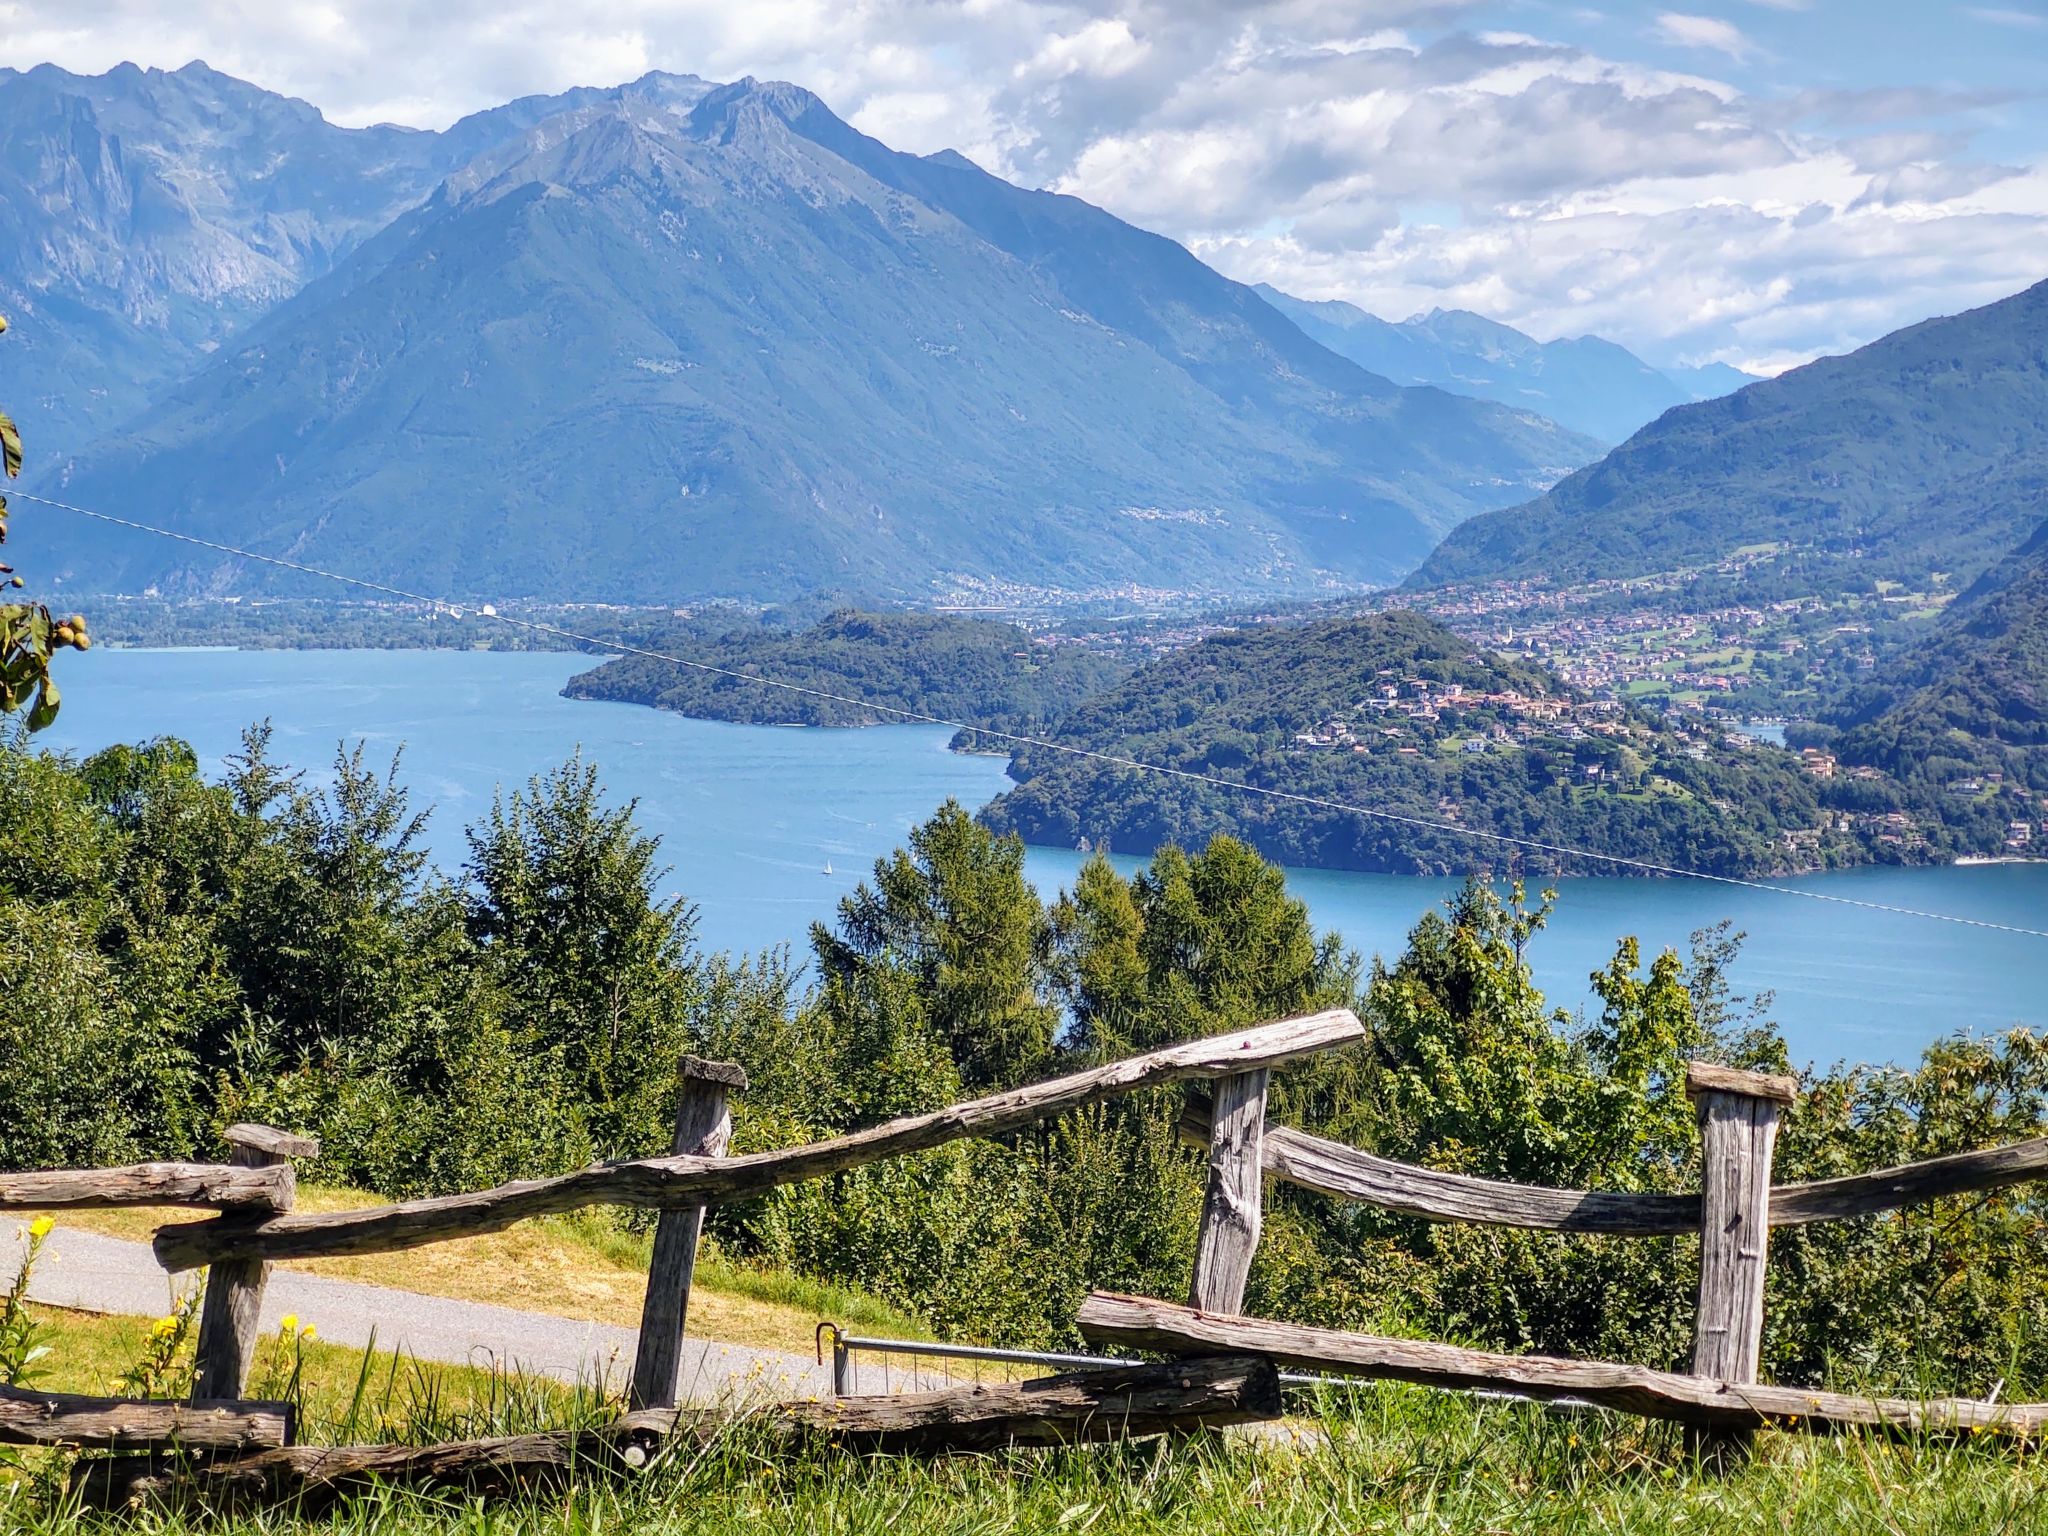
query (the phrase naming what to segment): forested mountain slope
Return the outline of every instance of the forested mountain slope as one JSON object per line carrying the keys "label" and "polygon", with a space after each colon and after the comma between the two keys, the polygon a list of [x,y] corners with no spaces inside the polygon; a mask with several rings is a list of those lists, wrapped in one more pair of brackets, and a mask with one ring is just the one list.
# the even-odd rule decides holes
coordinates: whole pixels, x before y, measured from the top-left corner
{"label": "forested mountain slope", "polygon": [[[1075,713],[1056,734],[1064,744],[1431,822],[1720,873],[1750,873],[1863,856],[1850,839],[1823,834],[1819,793],[1788,752],[1733,744],[1705,726],[1689,732],[1574,693],[1545,670],[1491,655],[1413,611],[1225,633],[1153,664]],[[1239,836],[1282,863],[1407,873],[1510,869],[1613,869],[1440,830],[1027,748],[1015,753],[1010,771],[1019,784],[984,813],[992,825],[1043,843],[1070,845],[1084,838],[1134,852],[1170,841],[1193,847],[1219,832]]]}
{"label": "forested mountain slope", "polygon": [[1584,580],[1630,576],[1711,563],[1741,549],[1770,544],[1807,552],[1809,581],[1901,579],[1923,587],[1933,571],[1967,585],[2024,537],[2048,512],[2041,491],[2048,469],[2048,282],[1989,306],[1907,328],[1846,356],[1826,358],[1725,398],[1679,407],[1533,502],[1474,520],[1455,532],[1409,580],[1414,587],[1503,579]]}
{"label": "forested mountain slope", "polygon": [[1934,637],[1900,659],[1849,705],[1841,720],[1849,727],[1836,746],[1844,760],[1874,765],[1899,776],[1943,785],[1974,775],[2001,772],[2020,785],[2048,792],[2048,522],[2044,522],[2026,543],[1990,571],[1950,607]]}
{"label": "forested mountain slope", "polygon": [[[1134,583],[1180,591],[1292,589],[1399,577],[1463,516],[1525,496],[1595,450],[1533,414],[1387,383],[1313,343],[1262,301],[1167,242],[1074,199],[1016,189],[954,156],[901,156],[851,130],[805,90],[745,81],[686,102],[610,99],[573,108],[481,158],[223,351],[212,365],[62,470],[72,500],[140,508],[200,535],[441,593],[654,601],[691,596],[778,598],[828,585],[908,597],[963,583],[1072,591]],[[208,555],[85,532],[57,551],[69,580],[201,591],[270,580]]]}

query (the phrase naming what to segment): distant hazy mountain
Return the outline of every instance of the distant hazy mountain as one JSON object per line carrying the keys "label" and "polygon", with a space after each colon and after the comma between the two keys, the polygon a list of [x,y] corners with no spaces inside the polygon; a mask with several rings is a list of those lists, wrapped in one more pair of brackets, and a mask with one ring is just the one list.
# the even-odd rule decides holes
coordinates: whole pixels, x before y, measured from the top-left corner
{"label": "distant hazy mountain", "polygon": [[1473,520],[1455,532],[1411,580],[1411,585],[1539,576],[1572,580],[1633,575],[1712,562],[1744,547],[1778,543],[1804,553],[1812,580],[1898,578],[1918,582],[1939,571],[1966,585],[2022,540],[2048,512],[2048,282],[1990,306],[1906,328],[1846,356],[1824,359],[1721,399],[1676,408],[1604,458],[1528,504]]}
{"label": "distant hazy mountain", "polygon": [[1304,301],[1261,283],[1255,290],[1321,344],[1400,384],[1435,385],[1451,392],[1536,411],[1574,430],[1615,444],[1673,406],[1724,394],[1757,380],[1725,364],[1660,372],[1615,343],[1591,336],[1541,343],[1517,330],[1468,311],[1438,309],[1395,324],[1343,301]]}
{"label": "distant hazy mountain", "polygon": [[[621,92],[581,91],[523,100],[465,119],[441,134],[387,126],[350,130],[330,124],[313,108],[194,63],[172,72],[123,64],[101,76],[79,76],[46,64],[26,71],[0,68],[0,308],[15,320],[4,359],[7,400],[37,458],[68,452],[136,412],[158,391],[424,197],[453,169],[549,115]],[[664,95],[701,93],[703,83],[650,76]]]}
{"label": "distant hazy mountain", "polygon": [[[438,592],[640,600],[712,595],[774,598],[826,586],[912,596],[964,580],[1089,590],[1126,582],[1189,590],[1291,589],[1400,576],[1465,515],[1523,499],[1598,449],[1533,413],[1391,384],[1316,344],[1269,306],[1173,245],[1074,199],[1016,189],[953,155],[905,156],[855,132],[804,90],[749,81],[715,89],[657,78],[633,90],[585,93],[495,149],[500,120],[438,138],[441,161],[486,144],[480,156],[373,237],[368,206],[305,247],[300,273],[354,241],[354,250],[223,347],[210,364],[60,470],[73,500],[140,510],[205,536]],[[51,552],[73,585],[218,589],[272,579],[189,549],[67,526]],[[399,176],[377,195],[401,203],[415,182]]]}

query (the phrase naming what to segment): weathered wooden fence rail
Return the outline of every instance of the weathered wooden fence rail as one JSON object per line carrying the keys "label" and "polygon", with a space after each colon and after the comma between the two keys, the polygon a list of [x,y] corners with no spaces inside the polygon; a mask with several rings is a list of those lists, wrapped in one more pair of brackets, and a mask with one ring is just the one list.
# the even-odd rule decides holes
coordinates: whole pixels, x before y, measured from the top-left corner
{"label": "weathered wooden fence rail", "polygon": [[1361,1040],[1363,1028],[1349,1010],[1337,1010],[1181,1045],[814,1143],[736,1157],[674,1156],[602,1164],[559,1177],[510,1183],[492,1189],[355,1211],[284,1216],[254,1224],[222,1220],[164,1227],[153,1243],[159,1262],[172,1272],[233,1259],[294,1259],[398,1250],[503,1229],[525,1219],[598,1205],[673,1208],[727,1202],[965,1137],[1005,1135],[1067,1111],[1172,1081],[1226,1077],[1270,1067]]}
{"label": "weathered wooden fence rail", "polygon": [[[1163,1366],[1116,1365],[1035,1382],[980,1386],[887,1401],[779,1405],[764,1423],[853,1449],[923,1450],[1058,1442],[1220,1424],[1278,1413],[1277,1365],[1545,1398],[1567,1396],[1689,1425],[1703,1448],[1726,1452],[1764,1425],[2003,1429],[2032,1438],[2048,1431],[2048,1405],[1864,1398],[1757,1384],[1770,1227],[1853,1217],[2048,1176],[2048,1138],[1817,1183],[1771,1186],[1777,1120],[1795,1095],[1791,1080],[1695,1063],[1686,1080],[1701,1122],[1704,1180],[1699,1194],[1657,1195],[1537,1188],[1413,1167],[1266,1121],[1267,1090],[1274,1067],[1364,1039],[1358,1019],[1341,1009],[1193,1042],[802,1146],[726,1158],[729,1095],[747,1086],[736,1066],[685,1060],[671,1155],[599,1165],[554,1178],[358,1211],[298,1215],[290,1159],[318,1154],[318,1143],[260,1126],[231,1127],[232,1162],[0,1176],[0,1209],[181,1204],[215,1208],[214,1219],[160,1228],[153,1251],[166,1270],[210,1266],[193,1404],[165,1405],[0,1393],[0,1438],[109,1447],[204,1446],[235,1454],[200,1468],[199,1484],[233,1496],[331,1491],[376,1478],[493,1486],[579,1465],[644,1465],[650,1436],[705,1433],[705,1420],[676,1412],[678,1369],[699,1234],[706,1207],[972,1136],[1004,1136],[1061,1113],[1176,1080],[1214,1079],[1214,1105],[1189,1109],[1182,1134],[1207,1149],[1209,1169],[1188,1305],[1099,1294],[1084,1303],[1079,1325],[1092,1341],[1179,1357]],[[611,1429],[434,1447],[295,1447],[277,1405],[241,1402],[269,1265],[280,1260],[408,1249],[600,1203],[661,1210],[627,1417]],[[1691,1375],[1620,1364],[1501,1354],[1260,1321],[1239,1315],[1261,1231],[1265,1177],[1428,1219],[1619,1236],[1700,1235],[1702,1256]],[[89,1502],[161,1486],[189,1465],[148,1456],[85,1470]]]}
{"label": "weathered wooden fence rail", "polygon": [[288,1166],[260,1168],[176,1162],[155,1162],[100,1170],[63,1170],[0,1174],[0,1211],[173,1206],[200,1206],[280,1212],[291,1209],[295,1195],[294,1171]]}

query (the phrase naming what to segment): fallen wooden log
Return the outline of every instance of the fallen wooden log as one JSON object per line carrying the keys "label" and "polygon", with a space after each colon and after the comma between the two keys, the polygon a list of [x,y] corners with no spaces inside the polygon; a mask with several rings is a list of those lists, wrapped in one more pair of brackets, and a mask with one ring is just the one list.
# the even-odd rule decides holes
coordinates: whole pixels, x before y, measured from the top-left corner
{"label": "fallen wooden log", "polygon": [[73,1475],[73,1488],[85,1506],[109,1510],[147,1503],[321,1507],[343,1494],[379,1485],[503,1494],[554,1487],[579,1475],[619,1475],[647,1467],[670,1436],[701,1446],[725,1434],[755,1435],[790,1450],[817,1444],[856,1454],[925,1455],[1089,1443],[1271,1419],[1283,1412],[1277,1369],[1262,1359],[1212,1356],[1202,1359],[1071,1372],[1035,1381],[978,1385],[913,1395],[784,1403],[735,1416],[715,1411],[680,1416],[673,1410],[639,1411],[603,1428],[416,1447],[401,1446],[290,1447],[212,1459],[161,1454],[82,1462]]}
{"label": "fallen wooden log", "polygon": [[[1561,1232],[1648,1237],[1698,1233],[1701,1219],[1701,1196],[1576,1190],[1524,1185],[1424,1168],[1387,1158],[1285,1126],[1268,1125],[1261,1149],[1262,1166],[1273,1176],[1331,1196],[1434,1221],[1472,1223]],[[1931,1199],[2048,1178],[2048,1137],[1822,1181],[1774,1186],[1770,1194],[1769,1221],[1773,1228],[1873,1215]],[[1192,1104],[1184,1111],[1180,1134],[1190,1145],[1209,1146],[1211,1113],[1205,1104]]]}
{"label": "fallen wooden log", "polygon": [[1074,1108],[1170,1081],[1240,1074],[1362,1040],[1363,1029],[1351,1011],[1340,1009],[1192,1042],[807,1145],[729,1158],[672,1156],[599,1165],[552,1179],[515,1182],[487,1190],[356,1211],[286,1216],[256,1225],[218,1221],[166,1226],[155,1235],[154,1252],[165,1269],[177,1271],[231,1258],[272,1260],[397,1250],[505,1228],[525,1219],[600,1204],[664,1208],[725,1202],[965,1137],[1003,1135]]}
{"label": "fallen wooden log", "polygon": [[192,1206],[239,1210],[289,1211],[295,1196],[295,1179],[291,1167],[257,1168],[178,1162],[151,1162],[122,1167],[92,1170],[55,1170],[0,1174],[0,1210],[48,1210],[120,1207]]}
{"label": "fallen wooden log", "polygon": [[170,1444],[212,1450],[240,1450],[288,1445],[292,1436],[295,1410],[285,1403],[220,1400],[165,1402],[74,1395],[0,1386],[0,1444],[119,1449],[158,1447]]}
{"label": "fallen wooden log", "polygon": [[1279,1417],[1284,1410],[1277,1368],[1263,1360],[1228,1355],[1160,1364],[1111,1366],[1021,1382],[976,1385],[917,1394],[785,1404],[757,1411],[749,1419],[784,1436],[818,1439],[849,1451],[882,1454],[927,1454],[984,1451],[1016,1446],[1059,1446],[1218,1427]]}
{"label": "fallen wooden log", "polygon": [[197,1503],[215,1507],[289,1504],[317,1511],[345,1494],[381,1485],[450,1489],[491,1496],[556,1487],[581,1475],[613,1475],[644,1466],[658,1450],[674,1422],[672,1411],[630,1415],[605,1427],[414,1447],[393,1445],[325,1447],[292,1446],[241,1456],[207,1459],[164,1454],[118,1457],[82,1462],[72,1472],[72,1490],[86,1508],[121,1509],[147,1504]]}
{"label": "fallen wooden log", "polygon": [[1282,1366],[1461,1390],[1481,1389],[1547,1400],[1568,1397],[1643,1416],[1714,1428],[1776,1427],[1820,1430],[1859,1426],[1942,1432],[1996,1431],[2033,1439],[2048,1425],[2048,1404],[1996,1404],[1973,1400],[1873,1398],[1787,1387],[1730,1383],[1622,1364],[1491,1353],[1439,1343],[1376,1337],[1249,1318],[1208,1314],[1168,1302],[1097,1292],[1086,1299],[1079,1312],[1080,1331],[1094,1343],[1185,1356],[1223,1354],[1260,1356]]}

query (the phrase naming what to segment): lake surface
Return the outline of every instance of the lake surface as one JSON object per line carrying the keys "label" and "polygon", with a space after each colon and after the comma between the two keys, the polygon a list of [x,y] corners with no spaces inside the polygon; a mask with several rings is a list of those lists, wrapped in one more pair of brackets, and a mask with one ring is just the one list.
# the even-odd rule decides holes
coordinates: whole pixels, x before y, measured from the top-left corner
{"label": "lake surface", "polygon": [[[338,742],[365,743],[377,763],[403,748],[401,775],[419,807],[432,806],[428,841],[443,867],[458,868],[466,852],[463,827],[488,811],[492,797],[582,750],[614,798],[637,798],[640,825],[661,838],[671,886],[697,904],[702,943],[735,951],[803,941],[810,921],[830,919],[837,900],[949,795],[977,807],[1005,788],[1002,760],[949,753],[947,729],[907,726],[833,732],[693,721],[632,705],[563,700],[558,689],[587,660],[560,654],[350,651],[99,651],[63,657],[64,712],[38,744],[81,751],[169,732],[192,742],[209,774],[219,772],[247,724],[270,719],[275,757],[324,779]],[[1959,1028],[1981,1033],[2020,1023],[2048,1030],[2048,941],[1690,880],[1578,879],[1560,882],[1560,906],[1530,957],[1552,1000],[1576,1008],[1621,934],[1637,934],[1647,955],[1666,945],[1683,949],[1692,930],[1728,917],[1750,935],[1735,977],[1739,991],[1775,991],[1775,1011],[1798,1060],[1911,1061],[1930,1040]],[[2048,926],[2048,864],[1844,872],[1786,882],[1816,892],[2036,928]],[[1417,917],[1456,883],[1320,871],[1290,871],[1289,881],[1319,922],[1365,954],[1396,953]],[[1047,895],[1071,880],[1082,858],[1069,850],[1032,850],[1029,872]]]}

